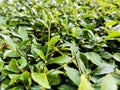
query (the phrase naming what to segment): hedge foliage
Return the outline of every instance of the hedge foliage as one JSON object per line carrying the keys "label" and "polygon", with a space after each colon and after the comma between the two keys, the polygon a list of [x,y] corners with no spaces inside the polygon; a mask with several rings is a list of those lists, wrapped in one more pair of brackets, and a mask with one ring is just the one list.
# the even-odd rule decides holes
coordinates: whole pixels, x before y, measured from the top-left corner
{"label": "hedge foliage", "polygon": [[120,0],[1,0],[0,3],[0,90],[119,90],[120,88],[120,20]]}

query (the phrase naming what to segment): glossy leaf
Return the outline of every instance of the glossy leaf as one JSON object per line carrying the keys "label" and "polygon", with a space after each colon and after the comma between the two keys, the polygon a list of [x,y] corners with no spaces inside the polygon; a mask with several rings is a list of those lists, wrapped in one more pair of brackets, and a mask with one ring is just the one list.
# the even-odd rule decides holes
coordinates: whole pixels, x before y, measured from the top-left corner
{"label": "glossy leaf", "polygon": [[[68,67],[65,67],[65,70],[69,78],[77,85],[79,85],[80,81],[80,74],[76,69]],[[73,74],[73,72],[74,72],[74,73]]]}
{"label": "glossy leaf", "polygon": [[116,61],[120,62],[120,53],[114,53],[113,57]]}
{"label": "glossy leaf", "polygon": [[71,59],[72,58],[66,55],[62,55],[64,56],[60,56],[55,58],[50,58],[52,59],[48,62],[51,64],[54,63],[59,64],[63,64],[69,62]]}
{"label": "glossy leaf", "polygon": [[90,60],[92,60],[90,61],[100,67],[102,67],[103,62],[102,61],[101,57],[99,56],[100,55],[93,52],[87,52],[89,53],[85,53],[86,57]]}

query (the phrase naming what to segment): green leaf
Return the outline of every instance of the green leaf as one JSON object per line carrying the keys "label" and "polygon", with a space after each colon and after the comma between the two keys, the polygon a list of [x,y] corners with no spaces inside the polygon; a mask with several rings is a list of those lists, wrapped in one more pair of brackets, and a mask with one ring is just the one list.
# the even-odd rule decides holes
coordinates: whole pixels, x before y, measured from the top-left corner
{"label": "green leaf", "polygon": [[18,64],[16,60],[14,59],[12,59],[9,63],[7,70],[8,70],[15,73],[19,73]]}
{"label": "green leaf", "polygon": [[20,78],[24,83],[25,85],[30,86],[31,86],[32,82],[30,75],[28,71],[24,71],[21,75]]}
{"label": "green leaf", "polygon": [[0,17],[0,24],[5,24],[6,22],[6,21],[5,17],[1,16]]}
{"label": "green leaf", "polygon": [[6,57],[20,57],[18,53],[16,51],[12,50],[5,50],[4,54],[3,55],[3,59],[6,59]]}
{"label": "green leaf", "polygon": [[81,71],[82,71],[83,74],[87,74],[87,72],[88,74],[87,69],[82,59],[81,57],[80,59],[80,52],[77,52],[76,55],[76,63]]}
{"label": "green leaf", "polygon": [[24,41],[30,39],[28,37],[27,30],[26,32],[25,27],[19,27],[19,31],[18,32],[23,40]]}
{"label": "green leaf", "polygon": [[31,76],[33,77],[31,78],[41,86],[45,88],[50,89],[50,86],[48,81],[47,78],[46,74],[42,73],[40,73],[32,72]]}
{"label": "green leaf", "polygon": [[34,48],[34,50],[37,54],[39,56],[44,60],[45,60],[45,56],[42,50]]}
{"label": "green leaf", "polygon": [[115,80],[112,76],[112,75],[109,74],[105,76],[103,80],[101,85],[101,89],[99,90],[119,90],[117,88],[117,84]]}
{"label": "green leaf", "polygon": [[4,62],[0,60],[0,73],[4,68]]}
{"label": "green leaf", "polygon": [[78,50],[79,48],[75,46],[77,45],[74,44],[72,44],[70,45],[72,56],[75,57],[76,61],[75,59],[74,62],[78,68],[82,71],[82,73],[86,74],[87,72],[87,70],[81,57],[80,56],[80,52]]}
{"label": "green leaf", "polygon": [[55,36],[53,37],[52,37],[48,43],[48,51],[54,44],[55,46],[55,43],[59,40],[59,36]]}
{"label": "green leaf", "polygon": [[[106,36],[105,40],[112,40],[110,39],[115,40],[113,39],[118,38],[120,37],[120,32],[116,31],[111,32],[108,36]],[[116,40],[117,40],[118,39],[116,39]]]}
{"label": "green leaf", "polygon": [[16,86],[10,89],[11,90],[24,90],[24,87],[22,86]]}
{"label": "green leaf", "polygon": [[20,68],[25,68],[27,64],[27,60],[23,57],[21,57],[20,61],[19,59]]}
{"label": "green leaf", "polygon": [[57,89],[60,90],[76,90],[76,88],[75,87],[68,84],[63,84]]}
{"label": "green leaf", "polygon": [[15,83],[19,78],[20,80],[20,75],[18,74],[9,74],[9,78],[11,79],[9,85],[11,85]]}
{"label": "green leaf", "polygon": [[76,69],[69,67],[65,67],[65,70],[69,78],[77,85],[79,85],[80,81],[80,74]]}
{"label": "green leaf", "polygon": [[32,87],[31,90],[41,90],[41,87],[38,85],[36,85]]}
{"label": "green leaf", "polygon": [[120,53],[114,53],[113,57],[116,61],[120,62]]}
{"label": "green leaf", "polygon": [[40,19],[36,19],[40,22],[37,23],[41,22],[48,30],[49,28],[48,26],[47,23]]}
{"label": "green leaf", "polygon": [[106,22],[105,25],[106,29],[108,27],[110,27],[116,24],[118,22],[116,21],[108,21],[110,22]]}
{"label": "green leaf", "polygon": [[55,57],[57,58],[52,58],[49,60],[49,64],[55,63],[58,64],[63,64],[69,62],[71,59],[72,58],[66,55],[62,55],[64,56]]}
{"label": "green leaf", "polygon": [[92,73],[95,75],[102,75],[114,72],[114,70],[116,66],[111,64],[107,64],[105,63],[101,66],[103,67],[97,67],[97,69]]}
{"label": "green leaf", "polygon": [[102,67],[103,62],[102,61],[101,56],[100,58],[99,54],[97,54],[94,52],[88,52],[84,54],[86,55],[86,56],[90,61],[91,59],[91,62],[100,67]]}
{"label": "green leaf", "polygon": [[102,54],[101,52],[101,57],[105,59],[111,59],[112,58],[112,54],[111,54],[107,52],[103,52]]}
{"label": "green leaf", "polygon": [[16,50],[16,45],[10,37],[6,35],[1,34],[1,35],[4,39],[11,49]]}
{"label": "green leaf", "polygon": [[94,90],[92,86],[91,85],[91,84],[88,80],[85,75],[82,75],[81,78],[80,84],[78,90]]}
{"label": "green leaf", "polygon": [[48,75],[47,75],[49,83],[51,84],[49,85],[59,85],[61,83],[62,79],[58,74],[50,74]]}
{"label": "green leaf", "polygon": [[42,19],[46,24],[48,20],[48,17],[44,9],[42,12]]}

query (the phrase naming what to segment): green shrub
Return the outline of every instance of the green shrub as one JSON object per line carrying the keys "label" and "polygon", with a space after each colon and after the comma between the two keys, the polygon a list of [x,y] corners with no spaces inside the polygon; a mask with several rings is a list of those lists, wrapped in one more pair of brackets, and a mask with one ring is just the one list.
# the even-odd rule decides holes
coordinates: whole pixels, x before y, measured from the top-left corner
{"label": "green shrub", "polygon": [[48,89],[53,90],[118,90],[120,87],[120,24],[119,20],[120,14],[120,4],[119,0],[4,0],[0,2],[0,90],[44,90]]}

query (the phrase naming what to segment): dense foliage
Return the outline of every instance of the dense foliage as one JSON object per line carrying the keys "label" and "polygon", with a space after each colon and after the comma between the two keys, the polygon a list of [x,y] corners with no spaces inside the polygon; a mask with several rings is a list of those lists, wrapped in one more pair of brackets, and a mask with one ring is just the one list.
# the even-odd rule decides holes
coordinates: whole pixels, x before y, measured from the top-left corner
{"label": "dense foliage", "polygon": [[53,90],[118,90],[120,86],[120,20],[120,0],[4,0],[0,2],[0,90],[44,90],[48,89]]}

